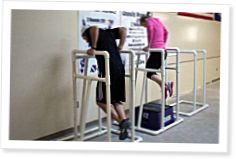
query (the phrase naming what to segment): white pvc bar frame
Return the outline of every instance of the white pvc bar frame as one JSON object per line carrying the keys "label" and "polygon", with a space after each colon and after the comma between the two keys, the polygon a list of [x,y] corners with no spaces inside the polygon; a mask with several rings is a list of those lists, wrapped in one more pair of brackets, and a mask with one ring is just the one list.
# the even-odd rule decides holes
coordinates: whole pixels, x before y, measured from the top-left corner
{"label": "white pvc bar frame", "polygon": [[[165,51],[164,49],[149,49],[150,52],[161,52],[162,56],[162,65],[161,70],[154,69],[138,68],[137,66],[136,71],[141,71],[144,72],[143,78],[143,82],[142,86],[140,104],[139,113],[137,127],[136,125],[136,130],[147,133],[153,135],[157,135],[161,133],[174,126],[175,126],[183,121],[183,119],[179,117],[179,93],[179,50],[180,49],[172,47],[174,48],[169,48],[165,50],[169,52],[172,53],[173,51],[176,55],[176,68],[171,68],[165,67],[165,58],[164,60],[165,55]],[[162,98],[161,115],[161,128],[158,130],[152,130],[145,128],[141,127],[141,123],[143,110],[144,100],[144,92],[146,92],[148,90],[144,91],[147,83],[147,78],[146,76],[147,72],[157,72],[161,73],[162,79],[161,100]],[[171,124],[167,126],[164,125],[165,121],[165,99],[164,95],[165,87],[165,71],[166,69],[175,70],[176,72],[176,92],[177,96],[176,101],[176,121]],[[140,57],[141,56],[138,56],[138,62]],[[138,53],[141,54],[145,54],[143,53]],[[136,73],[136,78],[137,76],[137,72]]]}
{"label": "white pvc bar frame", "polygon": [[142,137],[136,136],[135,135],[135,79],[136,81],[135,76],[135,52],[131,50],[122,50],[121,53],[124,54],[129,54],[129,61],[130,74],[125,76],[130,78],[130,101],[129,105],[130,105],[129,109],[129,113],[131,121],[131,141],[134,142],[139,142],[143,141]]}
{"label": "white pvc bar frame", "polygon": [[[73,50],[72,52],[73,68],[73,84],[74,104],[74,109],[75,107],[74,114],[74,136],[75,140],[79,139],[78,138],[78,130],[77,128],[78,124],[77,115],[78,111],[77,93],[76,80],[79,79],[83,79],[83,88],[81,105],[80,122],[80,140],[83,141],[90,138],[85,139],[85,135],[86,119],[88,108],[88,101],[90,93],[92,81],[100,81],[105,83],[106,87],[106,91],[107,111],[107,130],[102,130],[101,126],[99,121],[99,126],[98,128],[99,132],[93,136],[97,136],[102,134],[106,132],[107,134],[107,141],[110,142],[111,140],[111,111],[110,90],[110,74],[109,57],[109,53],[105,51],[95,51],[94,55],[99,55],[104,56],[105,64],[105,71],[106,73],[104,78],[88,76],[88,59],[94,56],[92,56],[86,55],[86,51],[77,50]],[[76,60],[80,58],[84,58],[85,60],[85,66],[84,75],[80,75],[76,73]],[[99,116],[99,120],[100,120],[100,114]],[[88,86],[87,84],[88,81]]]}
{"label": "white pvc bar frame", "polygon": [[[145,61],[147,61],[149,54],[149,53],[144,51],[140,49],[135,49],[137,50],[133,49],[135,52],[136,57],[137,55],[137,59],[135,73],[135,86],[137,82],[138,73],[139,69],[143,70],[140,68],[139,67],[139,62],[142,55],[146,56],[145,57]],[[149,101],[148,100],[148,83],[146,83],[145,90],[145,102]]]}
{"label": "white pvc bar frame", "polygon": [[[118,134],[121,132],[119,130],[111,129],[111,124],[107,125],[105,128],[102,124],[101,109],[98,109],[98,127],[94,127],[86,130],[85,127],[85,122],[87,111],[88,103],[82,99],[87,99],[90,94],[91,81],[94,80],[105,82],[106,82],[105,78],[100,78],[89,76],[87,74],[88,64],[88,60],[92,56],[88,56],[85,51],[81,51],[75,50],[72,52],[73,70],[73,83],[74,105],[74,135],[70,135],[59,140],[68,140],[72,138],[74,138],[74,140],[78,140],[78,136],[82,141],[91,139],[109,132],[109,128],[111,133]],[[130,63],[130,74],[131,75],[125,76],[130,78],[130,91],[131,93],[130,108],[131,128],[131,135],[129,135],[129,139],[130,138],[132,142],[139,142],[143,141],[142,137],[136,136],[135,135],[134,123],[135,118],[134,114],[135,108],[135,101],[134,103],[135,97],[135,79],[134,66],[135,62],[134,60],[135,54],[133,51],[127,50],[122,50],[121,53],[128,54],[131,62]],[[84,79],[83,88],[81,107],[80,124],[80,133],[78,133],[78,119],[77,115],[78,113],[79,103],[77,100],[77,85],[76,80],[77,78]],[[79,58],[85,58],[85,71],[84,75],[78,75],[76,72],[76,60]],[[96,51],[94,55],[103,55],[103,53],[101,52]],[[88,81],[89,83],[87,87],[87,80],[90,80]],[[86,90],[86,86],[87,88],[87,93]],[[106,58],[109,59],[109,57]],[[109,137],[108,140],[109,142]]]}
{"label": "white pvc bar frame", "polygon": [[[86,51],[78,50],[76,49],[72,51],[72,71],[73,87],[74,117],[74,134],[70,135],[57,139],[58,140],[63,141],[72,139],[77,140],[79,139],[83,141],[84,140],[88,140],[97,136],[104,135],[102,134],[108,133],[107,138],[108,141],[112,140],[111,139],[110,131],[110,126],[108,126],[108,130],[103,129],[101,123],[101,118],[100,120],[101,114],[100,109],[98,109],[99,127],[94,127],[90,129],[86,130],[85,129],[85,116],[80,116],[82,122],[83,120],[84,124],[80,125],[80,133],[78,133],[78,114],[79,104],[80,104],[77,98],[77,79],[83,79],[83,85],[81,106],[81,112],[83,111],[87,111],[86,109],[84,110],[83,107],[88,107],[86,106],[85,105],[85,96],[90,94],[90,92],[86,92],[87,82],[87,80],[89,81],[89,85],[91,85],[91,80],[106,82],[107,86],[108,85],[110,84],[110,77],[108,73],[105,77],[106,78],[101,78],[89,76],[87,76],[88,63],[88,59],[95,57],[87,55]],[[85,58],[85,68],[84,75],[78,75],[77,70],[76,61],[81,58]],[[96,50],[95,55],[100,55],[104,56],[105,60],[106,69],[109,73],[109,55],[107,52],[101,51],[97,51]],[[109,112],[107,116],[109,122],[110,120],[111,122],[111,116]],[[109,104],[107,112],[111,111],[110,104]],[[110,96],[110,90],[108,90],[108,96]],[[110,103],[110,98],[107,101]],[[106,124],[110,124],[112,122],[108,123]],[[90,134],[88,135],[84,136],[86,135],[84,134]],[[91,88],[87,89],[87,90],[91,90],[89,89]],[[87,106],[88,102],[86,102]],[[85,114],[84,112],[83,115]]]}
{"label": "white pvc bar frame", "polygon": [[[186,116],[192,116],[201,111],[207,108],[210,105],[206,104],[206,52],[207,54],[206,50],[202,49],[204,50],[196,49],[198,50],[182,50],[181,49],[180,54],[193,54],[194,63],[193,80],[193,97],[192,101],[185,100],[181,100],[180,99],[179,104],[183,103],[190,104],[193,106],[191,112],[186,112],[180,111],[179,114]],[[202,100],[203,98],[203,103],[200,103],[196,101],[197,93],[197,79],[196,81],[197,73],[197,65],[198,53],[202,53],[203,55],[203,95]],[[176,105],[176,103],[171,103],[173,104],[169,104],[172,106]],[[197,105],[201,106],[198,108],[195,106]]]}

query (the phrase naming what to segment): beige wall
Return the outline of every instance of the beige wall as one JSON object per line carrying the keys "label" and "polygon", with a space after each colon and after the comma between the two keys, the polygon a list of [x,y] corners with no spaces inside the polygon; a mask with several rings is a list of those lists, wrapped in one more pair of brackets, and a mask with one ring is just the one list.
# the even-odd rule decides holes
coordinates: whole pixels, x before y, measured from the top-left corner
{"label": "beige wall", "polygon": [[[10,139],[35,139],[44,136],[72,127],[73,123],[72,86],[71,59],[71,50],[77,47],[77,12],[73,11],[46,11],[14,10],[12,14],[11,57],[10,118]],[[168,46],[177,46],[181,48],[203,48],[207,49],[209,58],[207,62],[207,81],[219,78],[220,62],[219,53],[220,33],[220,25],[216,22],[201,20],[193,20],[188,18],[175,16],[174,14],[158,13],[154,15],[161,18],[167,26],[170,33],[170,37],[168,41]],[[185,93],[191,91],[192,84],[188,81],[192,81],[191,73],[192,75],[192,61],[181,64],[181,93]],[[149,101],[160,97],[160,90],[153,82],[149,82]],[[95,105],[95,101],[91,100],[90,103],[88,121],[93,121],[96,117],[97,111],[94,111]],[[138,84],[136,100],[136,105],[139,102],[140,84]],[[170,72],[169,79],[174,79],[175,74]],[[191,60],[191,57],[182,57],[181,60]],[[198,75],[198,82],[200,87],[201,81],[201,75]],[[139,74],[138,83],[141,82],[142,74]],[[96,99],[94,93],[90,99]],[[199,61],[199,70],[201,67],[201,61]],[[93,86],[95,89],[96,82]],[[195,32],[197,36],[195,39]]]}
{"label": "beige wall", "polygon": [[[196,19],[188,17],[178,16],[174,13],[154,13],[154,17],[159,17],[166,26],[169,32],[169,36],[167,44],[167,47],[178,47],[181,49],[207,49],[207,76],[206,78],[207,82],[211,82],[211,81],[220,77],[220,23],[215,21]],[[182,62],[180,65],[180,93],[184,94],[192,91],[193,85],[193,55],[180,55],[180,62]],[[155,97],[160,97],[160,89],[151,81],[149,81],[149,102],[157,98]],[[199,89],[202,85],[202,76],[203,72],[202,65],[202,60],[197,61],[197,86]],[[170,71],[168,77],[171,80],[175,80],[175,73],[172,71]],[[175,59],[171,57],[168,61],[173,62]],[[198,58],[203,58],[200,54]],[[140,101],[136,101],[137,104]]]}
{"label": "beige wall", "polygon": [[77,16],[76,12],[66,11],[24,11],[16,10],[12,12],[12,30],[11,53],[11,69],[10,122],[10,139],[33,139],[53,133],[68,128],[72,126],[72,82],[71,59],[71,50],[77,46]]}

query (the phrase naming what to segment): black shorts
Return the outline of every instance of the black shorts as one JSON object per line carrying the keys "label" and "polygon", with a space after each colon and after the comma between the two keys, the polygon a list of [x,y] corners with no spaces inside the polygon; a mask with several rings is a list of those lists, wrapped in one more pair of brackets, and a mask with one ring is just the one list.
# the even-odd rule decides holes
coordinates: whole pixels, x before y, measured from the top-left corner
{"label": "black shorts", "polygon": [[[111,104],[119,103],[121,102],[125,102],[126,93],[125,92],[125,72],[123,64],[120,61],[120,64],[118,66],[113,64],[114,61],[110,61],[110,84],[111,82],[110,88]],[[103,82],[99,82],[97,83],[96,94],[96,101],[99,102],[106,104],[106,84]],[[99,75],[100,77],[104,77],[105,75],[105,68],[102,61],[98,61],[99,69]]]}
{"label": "black shorts", "polygon": [[[162,65],[161,60],[161,52],[151,52],[149,57],[146,63],[146,68],[155,69],[160,69],[161,65]],[[147,77],[151,79],[152,74],[153,75],[156,75],[156,72],[147,72]],[[165,60],[167,56],[167,53],[165,53]]]}
{"label": "black shorts", "polygon": [[[113,76],[110,77],[111,84],[110,88],[111,104],[119,103],[121,102],[125,102],[125,76],[121,74]],[[104,82],[99,82],[97,83],[96,96],[96,100],[97,102],[106,103],[106,86]]]}

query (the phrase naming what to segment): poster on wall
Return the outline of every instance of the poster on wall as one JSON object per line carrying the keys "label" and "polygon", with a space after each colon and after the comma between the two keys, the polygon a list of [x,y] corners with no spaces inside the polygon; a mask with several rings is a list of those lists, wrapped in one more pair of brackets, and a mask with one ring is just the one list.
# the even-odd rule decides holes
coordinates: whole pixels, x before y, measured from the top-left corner
{"label": "poster on wall", "polygon": [[[78,40],[78,46],[80,50],[86,50],[89,48],[88,43],[85,42],[81,36],[81,32],[82,28],[92,26],[98,26],[99,28],[106,29],[112,28],[120,26],[120,15],[118,11],[79,11],[78,14],[78,23],[79,21],[78,30],[79,35]],[[88,67],[89,71],[88,72],[89,74],[93,74],[96,73],[97,69],[97,63],[95,58],[93,58],[89,60]],[[80,68],[79,73],[82,74],[84,73],[84,59],[83,59],[79,61]]]}
{"label": "poster on wall", "polygon": [[[78,14],[78,31],[79,35],[78,40],[78,45],[80,50],[87,50],[89,47],[87,43],[83,39],[81,36],[81,32],[82,28],[90,26],[97,26],[100,28],[106,29],[118,27],[122,26],[127,28],[127,36],[126,41],[124,47],[124,49],[141,49],[147,46],[147,35],[146,28],[140,26],[140,25],[139,21],[141,16],[146,14],[146,12],[136,12],[116,11],[79,11]],[[96,59],[90,59],[89,62],[89,69],[88,73],[92,74],[97,72],[97,66]],[[122,54],[121,56],[127,75],[129,72],[129,55],[125,54]],[[139,61],[135,61],[139,63],[139,67],[144,67],[145,60],[145,56],[141,56]],[[84,68],[84,59],[79,62],[80,66],[80,72],[82,75],[84,71],[83,66]]]}
{"label": "poster on wall", "polygon": [[125,45],[125,48],[134,49],[141,49],[147,46],[147,33],[145,28],[141,26],[140,25],[140,18],[141,16],[146,14],[146,12],[130,12],[122,11],[121,14],[121,23],[120,25],[127,28],[127,37]]}
{"label": "poster on wall", "polygon": [[81,29],[85,27],[92,26],[98,26],[98,27],[103,29],[114,28],[120,26],[120,16],[118,11],[79,11],[79,26],[78,24],[79,30],[79,36],[80,34],[79,41],[79,49],[85,50],[88,49],[88,44],[82,39],[81,34]]}
{"label": "poster on wall", "polygon": [[[141,50],[148,45],[147,40],[147,32],[145,27],[140,26],[140,20],[141,16],[146,15],[146,12],[132,12],[122,11],[121,14],[121,26],[126,27],[127,29],[127,35],[126,42],[124,48],[132,49]],[[125,61],[125,69],[127,73],[128,71],[129,63],[129,59],[128,55],[122,55],[122,61]],[[139,67],[145,67],[144,62],[145,64],[145,56],[143,55],[141,55],[139,62],[136,58],[136,64],[137,62],[139,63]],[[135,57],[137,58],[137,56]]]}

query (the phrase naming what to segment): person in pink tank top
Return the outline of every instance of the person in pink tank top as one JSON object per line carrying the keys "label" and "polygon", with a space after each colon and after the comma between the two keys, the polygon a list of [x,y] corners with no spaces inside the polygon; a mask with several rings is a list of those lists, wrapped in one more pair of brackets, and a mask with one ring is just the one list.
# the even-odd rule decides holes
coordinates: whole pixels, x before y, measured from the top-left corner
{"label": "person in pink tank top", "polygon": [[[140,25],[147,28],[148,44],[149,45],[142,49],[147,52],[149,51],[149,48],[154,48],[165,49],[167,40],[168,38],[168,32],[166,28],[162,22],[157,18],[156,18],[149,16],[142,16],[140,19]],[[150,52],[150,55],[146,63],[146,68],[156,69],[160,69],[161,65],[161,52]],[[161,78],[157,73],[153,72],[147,72],[147,77],[152,80],[156,82],[160,87],[162,86],[162,82]],[[165,98],[167,98],[169,92],[169,94],[170,98],[173,94],[173,88],[174,82],[172,81],[165,83]],[[167,55],[168,54],[165,54],[165,60]]]}

